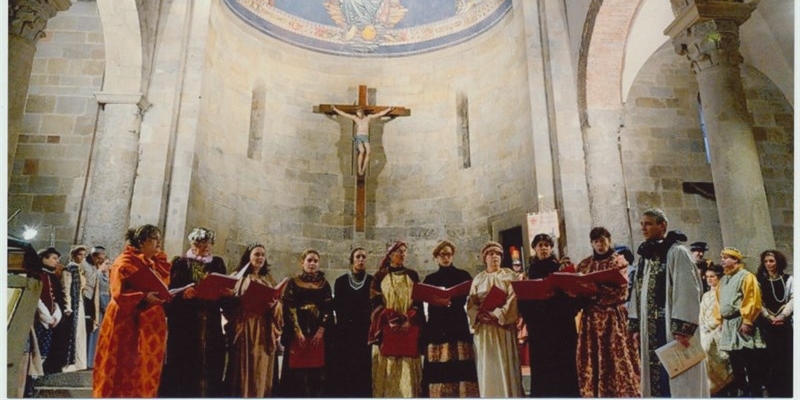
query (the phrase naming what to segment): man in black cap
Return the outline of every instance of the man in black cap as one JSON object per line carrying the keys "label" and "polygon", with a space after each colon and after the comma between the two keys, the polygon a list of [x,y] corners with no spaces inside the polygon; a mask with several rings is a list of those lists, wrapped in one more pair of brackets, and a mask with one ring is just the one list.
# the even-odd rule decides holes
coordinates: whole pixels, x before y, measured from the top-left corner
{"label": "man in black cap", "polygon": [[712,261],[704,258],[704,254],[709,250],[706,242],[698,241],[690,244],[690,250],[691,252],[700,277],[704,293],[709,290],[709,286],[705,279],[705,273],[712,264]]}

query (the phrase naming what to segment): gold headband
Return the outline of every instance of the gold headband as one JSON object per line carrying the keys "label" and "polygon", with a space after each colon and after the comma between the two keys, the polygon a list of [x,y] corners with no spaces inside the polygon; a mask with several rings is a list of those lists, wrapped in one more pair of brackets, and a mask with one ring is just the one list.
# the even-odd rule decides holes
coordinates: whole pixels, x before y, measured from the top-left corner
{"label": "gold headband", "polygon": [[732,247],[726,247],[721,251],[721,255],[726,255],[741,261],[741,260],[746,257],[737,249]]}

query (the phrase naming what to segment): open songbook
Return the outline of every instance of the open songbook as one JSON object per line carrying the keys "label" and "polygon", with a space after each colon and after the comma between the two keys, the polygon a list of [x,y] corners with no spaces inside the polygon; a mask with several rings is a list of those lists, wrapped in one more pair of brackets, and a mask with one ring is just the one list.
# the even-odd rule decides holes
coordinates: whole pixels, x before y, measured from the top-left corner
{"label": "open songbook", "polygon": [[435,303],[439,300],[449,300],[455,297],[464,296],[468,296],[472,281],[468,280],[448,288],[441,287],[423,283],[414,283],[411,296],[414,301],[422,301],[430,303]]}
{"label": "open songbook", "polygon": [[241,303],[244,310],[255,313],[264,314],[281,296],[289,279],[290,278],[286,278],[274,287],[270,287],[259,282],[255,281],[251,281],[245,292],[241,297]]}
{"label": "open songbook", "polygon": [[512,281],[511,283],[519,300],[540,300],[550,298],[555,294],[556,290],[567,291],[580,295],[590,295],[594,293],[593,284],[604,284],[620,286],[627,284],[627,277],[625,274],[625,269],[619,269],[613,268],[600,271],[585,273],[555,272],[542,279],[532,279],[517,281]]}
{"label": "open songbook", "polygon": [[196,285],[196,296],[201,299],[208,300],[218,300],[221,296],[224,289],[233,289],[239,279],[235,276],[228,275],[217,273],[210,273]]}
{"label": "open songbook", "polygon": [[157,292],[159,298],[166,301],[170,300],[173,295],[163,281],[158,277],[154,271],[147,267],[143,267],[128,277],[125,281],[132,290],[144,292],[145,294],[149,292]]}

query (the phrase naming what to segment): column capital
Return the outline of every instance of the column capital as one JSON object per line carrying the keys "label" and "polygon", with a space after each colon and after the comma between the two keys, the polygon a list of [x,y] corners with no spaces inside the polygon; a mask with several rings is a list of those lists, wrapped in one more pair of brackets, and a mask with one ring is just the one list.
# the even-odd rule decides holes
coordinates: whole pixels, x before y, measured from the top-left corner
{"label": "column capital", "polygon": [[71,0],[11,0],[8,5],[9,23],[9,35],[18,36],[28,40],[33,46],[41,38],[45,36],[44,32],[48,20],[55,16],[57,12],[68,10],[72,3]]}
{"label": "column capital", "polygon": [[756,2],[743,2],[739,0],[671,0],[676,18],[663,32],[671,37],[676,53],[687,56],[692,64],[692,69],[696,74],[708,67],[720,65],[736,66],[742,62],[742,57],[739,51],[739,26],[747,20],[756,7]]}

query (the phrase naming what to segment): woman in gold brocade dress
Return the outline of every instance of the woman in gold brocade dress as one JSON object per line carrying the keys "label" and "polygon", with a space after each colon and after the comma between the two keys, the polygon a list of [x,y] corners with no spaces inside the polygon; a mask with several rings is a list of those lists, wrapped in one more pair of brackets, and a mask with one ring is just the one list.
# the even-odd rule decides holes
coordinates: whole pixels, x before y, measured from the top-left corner
{"label": "woman in gold brocade dress", "polygon": [[[411,294],[414,282],[420,282],[418,272],[404,267],[404,263],[407,247],[405,243],[397,241],[389,249],[373,279],[370,296],[373,307],[370,330],[370,343],[379,345],[373,347],[373,397],[419,397],[421,392],[422,364],[419,350],[418,333],[423,321],[422,303],[412,301]],[[392,347],[385,339],[385,333],[389,330],[393,330],[408,333],[407,341],[412,341],[416,349],[415,354],[397,355],[384,355],[390,352],[388,347]]]}

